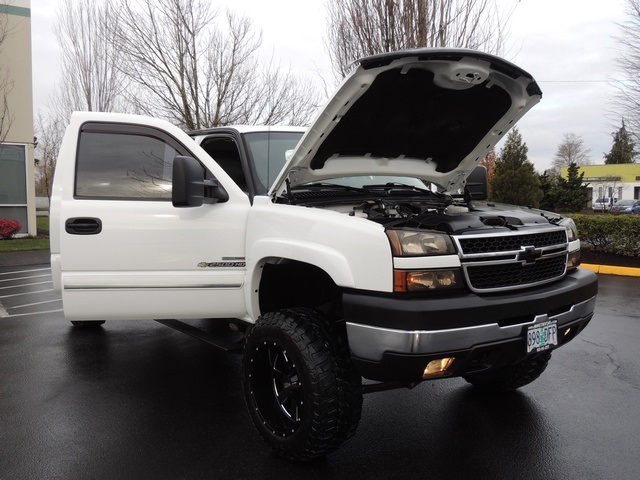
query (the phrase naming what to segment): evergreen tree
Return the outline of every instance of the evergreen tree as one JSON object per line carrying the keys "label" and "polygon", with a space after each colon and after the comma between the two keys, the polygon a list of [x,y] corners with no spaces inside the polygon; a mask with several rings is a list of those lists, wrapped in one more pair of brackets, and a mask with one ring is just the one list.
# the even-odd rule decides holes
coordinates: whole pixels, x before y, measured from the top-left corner
{"label": "evergreen tree", "polygon": [[555,171],[553,170],[545,170],[543,174],[539,175],[540,187],[543,193],[543,196],[539,206],[544,210],[554,210],[557,203],[555,196],[555,188],[558,176],[555,175]]}
{"label": "evergreen tree", "polygon": [[571,163],[568,167],[566,179],[561,177],[554,183],[549,192],[542,202],[543,208],[550,210],[569,213],[576,212],[580,212],[587,204],[590,198],[590,194],[588,190],[588,185],[583,185],[584,172],[580,172],[577,164]]}
{"label": "evergreen tree", "polygon": [[532,163],[527,158],[528,149],[516,127],[508,135],[505,144],[497,161],[493,178],[490,184],[490,200],[497,202],[538,207],[543,195],[540,185],[540,181]]}
{"label": "evergreen tree", "polygon": [[611,151],[607,154],[604,155],[605,160],[605,164],[623,164],[634,163],[638,153],[635,149],[635,144],[630,134],[626,129],[625,124],[623,119],[621,128],[612,134],[613,138],[613,143]]}

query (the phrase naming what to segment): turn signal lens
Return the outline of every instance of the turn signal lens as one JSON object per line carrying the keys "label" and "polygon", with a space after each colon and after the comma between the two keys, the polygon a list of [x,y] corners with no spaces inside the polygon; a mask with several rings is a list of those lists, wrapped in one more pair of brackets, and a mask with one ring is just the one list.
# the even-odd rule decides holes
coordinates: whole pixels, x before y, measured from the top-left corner
{"label": "turn signal lens", "polygon": [[460,273],[458,269],[452,270],[436,270],[416,271],[394,270],[394,292],[412,292],[442,290],[459,289],[463,286]]}
{"label": "turn signal lens", "polygon": [[571,252],[569,253],[567,261],[567,269],[569,270],[576,269],[581,263],[581,254],[580,250],[576,250],[578,251]]}
{"label": "turn signal lens", "polygon": [[432,377],[444,375],[448,368],[454,363],[455,357],[447,357],[435,360],[430,362],[425,369],[422,377],[423,379],[432,378]]}

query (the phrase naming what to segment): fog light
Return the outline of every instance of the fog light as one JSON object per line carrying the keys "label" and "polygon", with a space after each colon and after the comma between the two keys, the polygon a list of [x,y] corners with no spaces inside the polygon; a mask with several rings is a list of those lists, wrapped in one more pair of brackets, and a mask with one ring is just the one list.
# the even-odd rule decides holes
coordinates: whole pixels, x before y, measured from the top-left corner
{"label": "fog light", "polygon": [[450,366],[451,366],[455,359],[455,357],[447,357],[443,358],[429,362],[423,373],[423,379],[443,375]]}

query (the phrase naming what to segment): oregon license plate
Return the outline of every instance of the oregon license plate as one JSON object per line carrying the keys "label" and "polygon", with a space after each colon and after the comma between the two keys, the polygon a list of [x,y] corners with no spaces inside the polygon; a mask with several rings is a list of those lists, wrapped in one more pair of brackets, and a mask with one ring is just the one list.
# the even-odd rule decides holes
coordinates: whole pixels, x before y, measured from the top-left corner
{"label": "oregon license plate", "polygon": [[557,320],[552,320],[534,325],[528,327],[527,336],[527,353],[540,352],[551,348],[558,345],[558,335]]}

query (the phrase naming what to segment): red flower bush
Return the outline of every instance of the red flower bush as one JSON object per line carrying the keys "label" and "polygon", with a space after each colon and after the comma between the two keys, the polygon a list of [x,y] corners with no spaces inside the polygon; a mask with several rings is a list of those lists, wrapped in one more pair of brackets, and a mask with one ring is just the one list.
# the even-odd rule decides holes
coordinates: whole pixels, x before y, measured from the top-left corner
{"label": "red flower bush", "polygon": [[21,230],[22,226],[20,224],[17,220],[7,219],[0,219],[0,239],[9,239],[13,237],[17,232]]}

